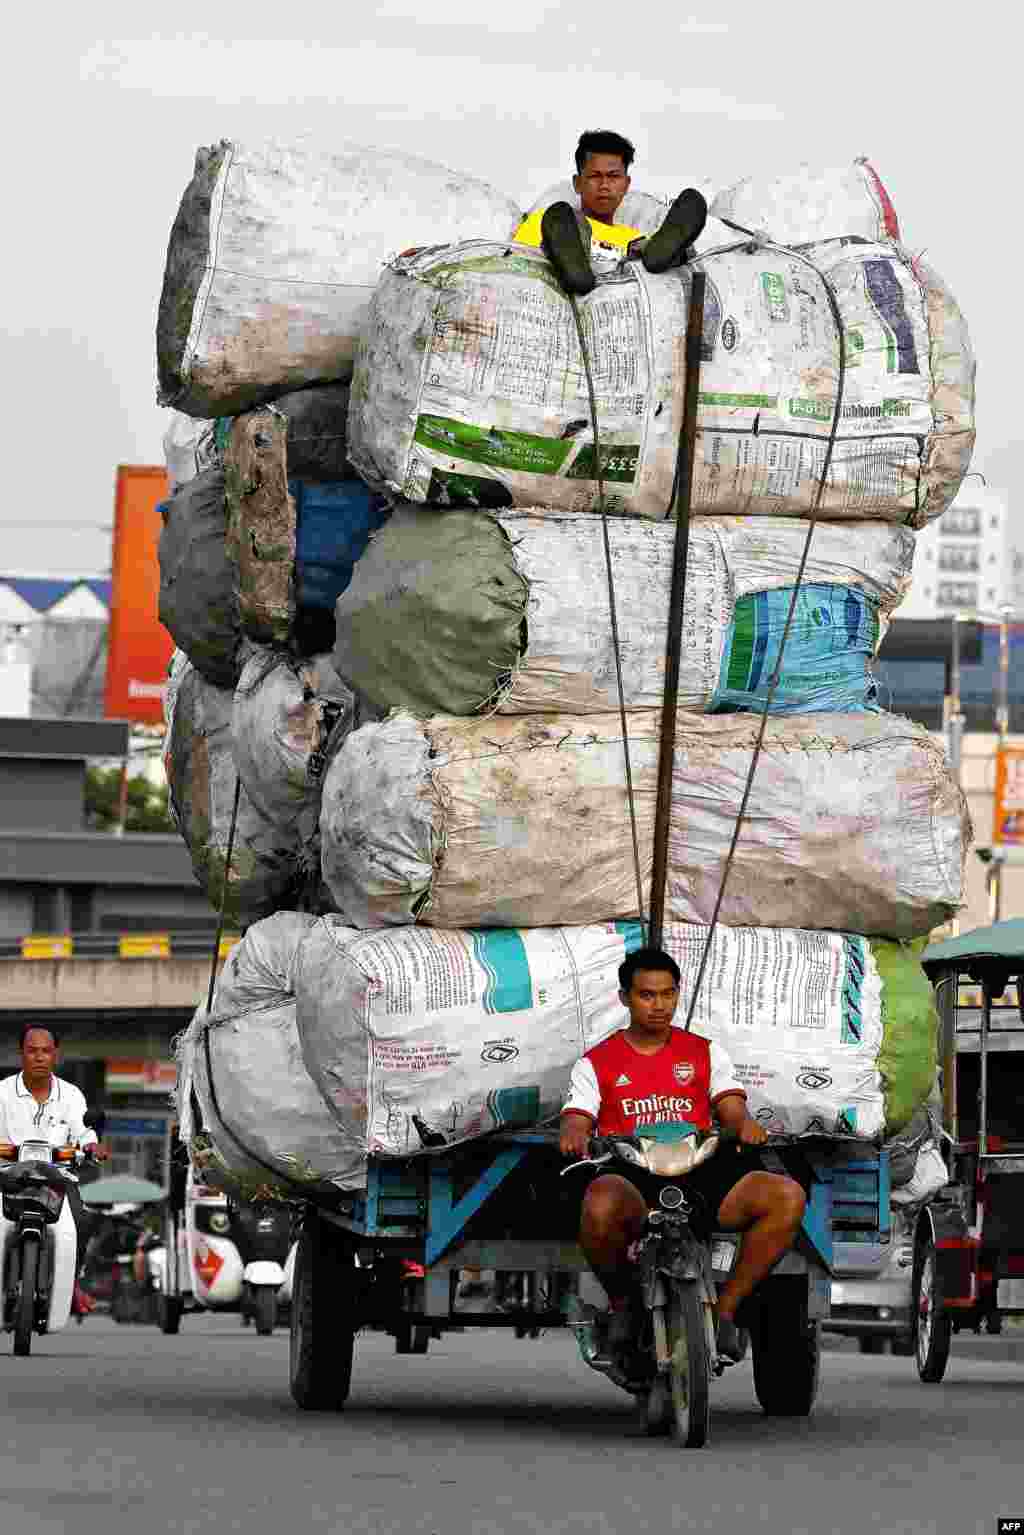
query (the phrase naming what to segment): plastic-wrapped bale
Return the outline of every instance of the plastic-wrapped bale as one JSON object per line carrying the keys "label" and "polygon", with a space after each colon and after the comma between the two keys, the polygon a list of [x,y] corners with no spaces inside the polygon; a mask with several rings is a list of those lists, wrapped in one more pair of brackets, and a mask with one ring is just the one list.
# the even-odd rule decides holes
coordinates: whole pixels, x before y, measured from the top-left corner
{"label": "plastic-wrapped bale", "polygon": [[159,400],[200,417],[229,415],[308,383],[349,378],[358,339],[382,264],[398,250],[477,237],[501,239],[516,217],[516,204],[485,183],[410,155],[351,144],[330,153],[278,143],[249,144],[225,140],[197,152],[193,177],[185,192],[171,232],[157,324]]}
{"label": "plastic-wrapped bale", "polygon": [[733,230],[756,235],[760,239],[787,246],[805,245],[841,236],[870,242],[901,241],[901,232],[894,205],[874,165],[862,156],[843,167],[812,167],[804,164],[795,171],[775,177],[755,176],[744,179],[716,193],[710,204],[710,214]]}
{"label": "plastic-wrapped bale", "polygon": [[233,688],[241,672],[242,633],[236,596],[236,572],[225,546],[226,523],[225,478],[221,468],[211,466],[184,483],[161,508],[163,521],[158,550],[160,570],[159,619],[204,678],[218,687]]}
{"label": "plastic-wrapped bale", "polygon": [[229,955],[218,981],[210,1016],[201,1007],[177,1045],[179,1123],[184,1141],[195,1144],[197,1130],[192,1109],[193,1091],[201,1111],[202,1133],[210,1139],[214,1156],[241,1195],[292,1199],[365,1184],[365,1156],[362,1139],[346,1132],[328,1110],[304,1064],[296,1024],[293,972],[296,951],[312,925],[313,918],[285,910],[253,925]]}
{"label": "plastic-wrapped bale", "polygon": [[[381,708],[400,707],[418,715],[472,713],[485,707],[509,714],[544,712],[595,713],[618,709],[618,694],[602,527],[593,516],[433,509],[400,503],[364,553],[336,607],[335,665],[343,676]],[[791,519],[703,519],[693,521],[690,535],[680,679],[680,706],[702,713],[764,707],[806,538],[801,524]],[[820,524],[816,527],[786,649],[786,665],[773,701],[773,713],[850,712],[875,706],[876,686],[869,669],[891,612],[909,586],[915,539],[911,531],[884,523]],[[618,517],[609,524],[625,701],[628,709],[661,709],[675,526]]]}
{"label": "plastic-wrapped bale", "polygon": [[169,424],[163,438],[163,444],[169,487],[172,494],[204,471],[219,463],[219,449],[217,441],[217,425],[216,421],[196,419],[178,411],[172,411]]}
{"label": "plastic-wrapped bale", "polygon": [[[817,501],[838,396],[840,351],[832,305],[836,303],[845,341],[841,420],[819,509],[822,518],[881,519],[920,527],[950,506],[969,464],[974,441],[974,361],[966,326],[952,296],[936,273],[896,245],[837,239],[798,251],[738,246],[698,258],[707,277],[693,507],[705,514],[808,516]],[[475,245],[397,260],[382,277],[353,380],[349,453],[365,478],[415,502],[593,511],[598,503],[588,394],[571,311],[539,252]],[[603,468],[610,509],[662,520],[670,513],[678,436],[689,269],[653,278],[632,261],[581,301],[598,396]]]}
{"label": "plastic-wrapped bale", "polygon": [[[553,929],[445,931],[413,927],[356,935],[337,918],[327,916],[313,927],[299,952],[296,968],[297,1019],[305,1062],[340,1127],[362,1140],[369,1154],[408,1156],[471,1139],[499,1128],[534,1126],[559,1114],[574,1061],[628,1021],[618,997],[617,966],[643,942],[640,923],[613,923]],[[885,1130],[888,1086],[876,1067],[885,1036],[885,991],[875,954],[884,945],[844,934],[717,928],[694,1027],[725,1046],[747,1091],[750,1111],[777,1129],[879,1138]],[[667,924],[663,940],[684,971],[679,1016],[684,1016],[707,928]],[[930,1001],[917,1020],[923,1033],[935,1027]],[[916,966],[916,956],[901,948],[902,965]]]}
{"label": "plastic-wrapped bale", "polygon": [[[594,441],[585,371],[570,303],[540,250],[475,241],[446,249],[425,251],[391,262],[378,286],[353,377],[349,422],[349,457],[369,484],[412,501],[446,505],[539,506],[567,511],[595,509],[599,504]],[[593,369],[599,412],[602,469],[609,510],[664,519],[672,502],[682,406],[688,284],[676,273],[653,277],[634,261],[578,302]]]}
{"label": "plastic-wrapped bale", "polygon": [[[329,648],[333,641],[333,608],[373,530],[382,525],[390,511],[389,503],[349,472],[349,478],[336,481],[300,478],[292,472],[295,452],[299,448],[299,462],[324,469],[329,461],[327,434],[321,435],[319,452],[312,431],[306,431],[307,443],[299,445],[299,418],[286,416],[276,406],[244,413],[231,423],[225,453],[228,512],[227,549],[236,566],[241,623],[252,639],[265,643],[299,642],[301,648]],[[328,391],[310,391],[321,396],[319,421],[323,425],[323,397]]]}
{"label": "plastic-wrapped bale", "polygon": [[896,245],[839,239],[795,251],[741,246],[700,260],[707,279],[693,497],[695,512],[807,516],[816,503],[839,387],[839,353],[832,299],[842,320],[846,357],[839,428],[819,512],[823,518],[885,519],[922,527],[949,507],[969,466],[974,440],[974,360],[966,325],[953,297],[934,271]]}
{"label": "plastic-wrapped bale", "polygon": [[[173,815],[191,856],[195,876],[215,910],[220,910],[237,777],[232,748],[233,692],[212,686],[179,652],[173,660],[167,696],[167,729],[164,760]],[[225,904],[227,922],[246,924],[271,913],[302,887],[300,851],[294,827],[282,828],[255,807],[243,786],[239,793],[238,816]]]}
{"label": "plastic-wrapped bale", "polygon": [[[543,926],[638,916],[621,728],[618,715],[539,715],[418,721],[403,712],[349,734],[325,778],[321,823],[324,876],[345,919],[360,929],[419,921],[436,927]],[[819,928],[908,938],[927,933],[959,908],[969,827],[966,803],[939,747],[918,724],[885,714],[799,716],[770,720],[719,918],[728,925]],[[704,716],[679,712],[673,777],[666,910],[671,919],[696,923],[710,921],[760,725],[753,715]],[[654,711],[629,716],[629,739],[645,909],[652,857],[660,720]]]}
{"label": "plastic-wrapped bale", "polygon": [[323,777],[328,761],[353,723],[353,699],[325,655],[302,662],[275,650],[253,650],[245,664],[234,698],[232,728],[234,762],[252,807],[282,834],[294,837],[300,865],[310,876],[320,877],[319,823]]}

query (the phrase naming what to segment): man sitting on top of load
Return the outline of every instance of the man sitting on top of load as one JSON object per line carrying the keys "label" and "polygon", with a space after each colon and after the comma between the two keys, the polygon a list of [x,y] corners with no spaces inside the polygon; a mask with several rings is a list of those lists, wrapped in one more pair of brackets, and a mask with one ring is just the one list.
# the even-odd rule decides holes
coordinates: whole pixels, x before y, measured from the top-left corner
{"label": "man sitting on top of load", "polygon": [[572,181],[580,202],[579,212],[566,202],[558,202],[526,217],[513,236],[516,243],[541,247],[568,292],[581,297],[593,289],[596,281],[591,261],[591,253],[627,259],[638,255],[648,272],[661,273],[687,259],[689,249],[702,232],[707,216],[707,204],[699,191],[689,187],[675,199],[659,229],[646,240],[638,229],[615,223],[615,216],[631,185],[629,169],[636,152],[629,140],[613,131],[584,131],[575,150],[576,174]]}

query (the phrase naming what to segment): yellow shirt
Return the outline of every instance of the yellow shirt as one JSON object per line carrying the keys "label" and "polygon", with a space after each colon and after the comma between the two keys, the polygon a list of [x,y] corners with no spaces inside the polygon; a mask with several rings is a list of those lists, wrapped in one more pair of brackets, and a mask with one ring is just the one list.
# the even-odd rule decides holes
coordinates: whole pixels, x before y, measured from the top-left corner
{"label": "yellow shirt", "polygon": [[[626,225],[609,225],[587,216],[593,235],[594,244],[618,252],[624,253],[632,241],[642,237],[641,231]],[[540,210],[524,218],[513,237],[514,242],[541,248],[541,222],[544,210]]]}

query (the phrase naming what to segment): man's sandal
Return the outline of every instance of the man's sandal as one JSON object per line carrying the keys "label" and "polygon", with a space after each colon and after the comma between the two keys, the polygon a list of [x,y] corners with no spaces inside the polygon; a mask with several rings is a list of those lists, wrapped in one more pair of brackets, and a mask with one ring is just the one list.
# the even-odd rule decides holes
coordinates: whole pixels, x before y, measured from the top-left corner
{"label": "man's sandal", "polygon": [[641,253],[641,260],[647,271],[656,274],[665,272],[685,258],[689,249],[699,237],[705,226],[708,210],[706,201],[700,192],[689,187],[676,197],[660,227],[646,242]]}
{"label": "man's sandal", "polygon": [[557,202],[546,208],[541,221],[541,238],[542,248],[564,288],[572,295],[581,297],[590,293],[597,284],[575,212],[568,202]]}

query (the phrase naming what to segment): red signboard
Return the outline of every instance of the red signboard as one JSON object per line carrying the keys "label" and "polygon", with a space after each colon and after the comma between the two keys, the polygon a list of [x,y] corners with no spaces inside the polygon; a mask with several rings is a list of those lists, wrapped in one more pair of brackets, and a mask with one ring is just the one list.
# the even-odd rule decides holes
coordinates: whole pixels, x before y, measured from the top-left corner
{"label": "red signboard", "polygon": [[174,642],[158,620],[159,574],[157,550],[161,526],[158,504],[169,496],[166,470],[152,466],[119,466],[117,473],[112,570],[112,589],[104,711],[107,716],[147,724],[163,723],[163,691]]}
{"label": "red signboard", "polygon": [[994,802],[993,840],[996,845],[1011,846],[1024,846],[1024,747],[1000,745],[996,751],[996,776]]}

